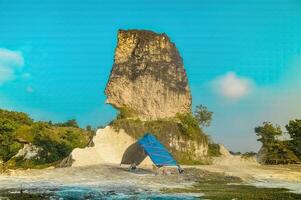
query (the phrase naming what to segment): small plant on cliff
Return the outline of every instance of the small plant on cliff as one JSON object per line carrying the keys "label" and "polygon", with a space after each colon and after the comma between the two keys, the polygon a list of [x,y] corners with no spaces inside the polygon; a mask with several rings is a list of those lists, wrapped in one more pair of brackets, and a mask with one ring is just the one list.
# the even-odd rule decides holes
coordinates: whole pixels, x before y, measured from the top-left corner
{"label": "small plant on cliff", "polygon": [[180,122],[179,125],[181,129],[182,133],[190,138],[194,139],[195,138],[199,135],[203,134],[202,130],[200,129],[199,124],[195,117],[190,113],[180,114],[178,113],[176,116],[177,120],[178,118]]}
{"label": "small plant on cliff", "polygon": [[210,126],[212,119],[213,112],[209,111],[208,111],[207,107],[202,105],[198,105],[195,110],[194,115],[195,118],[201,127],[206,127]]}
{"label": "small plant on cliff", "polygon": [[135,116],[135,112],[129,108],[125,107],[121,107],[123,108],[119,108],[119,112],[117,116],[117,119],[121,119],[132,118]]}

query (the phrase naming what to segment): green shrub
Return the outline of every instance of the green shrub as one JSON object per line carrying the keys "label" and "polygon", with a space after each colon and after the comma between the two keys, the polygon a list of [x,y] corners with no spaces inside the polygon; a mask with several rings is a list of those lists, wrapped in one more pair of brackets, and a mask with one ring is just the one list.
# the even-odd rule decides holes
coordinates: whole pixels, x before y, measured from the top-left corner
{"label": "green shrub", "polygon": [[290,136],[291,140],[290,140],[288,145],[289,147],[301,161],[301,119],[297,119],[295,120],[291,120],[287,126],[286,124],[286,128],[288,132],[288,133]]}
{"label": "green shrub", "polygon": [[[56,123],[53,125],[60,127],[70,127],[79,128],[79,126],[76,120],[74,119],[70,119],[72,120],[69,120],[63,123]],[[50,125],[53,123],[51,122],[47,122],[49,123],[45,123]]]}
{"label": "green shrub", "polygon": [[26,113],[10,111],[6,110],[0,109],[0,119],[5,119],[14,122],[15,124],[22,125],[31,125],[33,122],[34,121],[25,114]]}
{"label": "green shrub", "polygon": [[191,113],[187,113],[183,114],[177,114],[175,118],[179,120],[179,124],[178,124],[181,130],[181,133],[187,136],[192,139],[196,139],[197,138],[201,135],[203,134],[205,138],[206,137],[202,130],[199,126],[199,124],[198,122]]}
{"label": "green shrub", "polygon": [[135,117],[135,111],[134,111],[131,109],[126,107],[123,107],[118,109],[119,111],[118,116],[117,114],[117,119],[122,119],[131,118]]}
{"label": "green shrub", "polygon": [[34,161],[36,164],[40,164],[51,163],[55,162],[64,158],[70,154],[72,150],[72,147],[67,145],[63,143],[59,143],[50,139],[51,138],[46,137],[44,138],[36,137],[34,140],[34,144],[42,149],[39,153],[38,156]]}
{"label": "green shrub", "polygon": [[209,157],[216,157],[221,156],[220,150],[220,146],[217,144],[213,143],[209,143],[208,148],[208,153],[207,153]]}

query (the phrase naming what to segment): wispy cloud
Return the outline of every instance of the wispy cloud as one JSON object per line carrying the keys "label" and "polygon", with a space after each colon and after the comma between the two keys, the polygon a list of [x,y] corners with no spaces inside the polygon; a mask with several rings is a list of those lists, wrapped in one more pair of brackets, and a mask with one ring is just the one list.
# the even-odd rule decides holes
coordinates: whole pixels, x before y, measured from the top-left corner
{"label": "wispy cloud", "polygon": [[245,77],[241,77],[239,76],[234,72],[227,72],[226,74],[218,77],[214,80],[212,82],[212,87],[214,91],[215,92],[222,96],[230,99],[235,100],[247,95],[251,92],[253,85],[254,85],[252,80]]}
{"label": "wispy cloud", "polygon": [[2,48],[0,48],[0,85],[4,84],[4,83],[15,79],[16,75],[16,71],[23,67],[24,65],[24,59],[22,53],[18,51],[13,51],[8,49]]}

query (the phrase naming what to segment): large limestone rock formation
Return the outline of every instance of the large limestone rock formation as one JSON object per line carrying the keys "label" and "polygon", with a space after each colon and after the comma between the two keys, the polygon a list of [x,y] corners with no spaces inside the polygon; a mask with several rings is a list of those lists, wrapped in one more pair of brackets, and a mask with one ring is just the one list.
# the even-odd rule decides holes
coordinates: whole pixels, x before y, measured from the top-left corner
{"label": "large limestone rock formation", "polygon": [[191,108],[191,96],[187,78],[182,59],[174,43],[172,43],[166,34],[158,34],[150,31],[140,30],[119,30],[118,35],[118,41],[115,53],[114,63],[109,80],[107,84],[105,92],[107,96],[107,102],[117,108],[126,108],[132,111],[141,119],[155,119],[171,117],[178,113],[190,112]]}

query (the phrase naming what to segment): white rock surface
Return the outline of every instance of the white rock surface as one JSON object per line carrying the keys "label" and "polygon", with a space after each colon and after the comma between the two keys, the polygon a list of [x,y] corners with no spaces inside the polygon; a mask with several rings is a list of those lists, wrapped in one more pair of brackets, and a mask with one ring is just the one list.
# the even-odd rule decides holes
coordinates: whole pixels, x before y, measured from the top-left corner
{"label": "white rock surface", "polygon": [[13,157],[24,157],[24,159],[29,160],[27,159],[31,159],[35,157],[36,157],[41,149],[41,148],[36,147],[35,145],[29,144],[25,144],[23,148],[19,150],[17,154]]}
{"label": "white rock surface", "polygon": [[[120,164],[124,153],[127,148],[132,144],[136,142],[136,140],[128,135],[122,129],[117,133],[112,127],[108,126],[103,129],[99,129],[93,139],[94,147],[78,148],[74,149],[71,154],[73,160],[72,167],[83,166],[95,165],[102,164]],[[139,165],[145,167],[151,167],[153,163],[152,162],[149,157],[145,157],[147,158]]]}
{"label": "white rock surface", "polygon": [[219,149],[221,156],[226,157],[232,157],[232,156],[229,151],[228,151],[224,145],[220,144],[219,145]]}

